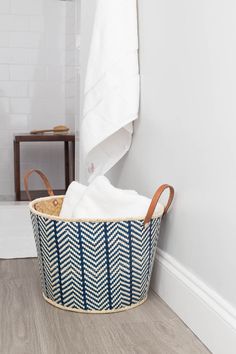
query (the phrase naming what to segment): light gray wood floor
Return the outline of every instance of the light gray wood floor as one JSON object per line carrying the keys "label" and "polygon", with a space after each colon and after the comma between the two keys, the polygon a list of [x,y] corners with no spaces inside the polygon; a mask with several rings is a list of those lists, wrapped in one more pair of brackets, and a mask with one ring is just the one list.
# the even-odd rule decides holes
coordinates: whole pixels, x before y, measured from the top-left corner
{"label": "light gray wood floor", "polygon": [[148,301],[136,309],[116,314],[104,315],[78,314],[60,310],[47,303],[42,299],[36,259],[23,259],[19,260],[0,260],[0,354],[67,354],[88,353],[105,354],[128,353],[183,354],[210,353],[198,339],[168,307],[158,296],[151,292]]}

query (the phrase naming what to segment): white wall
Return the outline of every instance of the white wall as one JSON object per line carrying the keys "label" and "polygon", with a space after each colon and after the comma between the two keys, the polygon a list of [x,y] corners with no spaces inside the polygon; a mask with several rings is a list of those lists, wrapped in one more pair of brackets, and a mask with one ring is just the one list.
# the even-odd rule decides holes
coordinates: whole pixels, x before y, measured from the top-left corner
{"label": "white wall", "polygon": [[113,178],[122,187],[131,187],[146,195],[151,196],[158,185],[164,182],[172,183],[176,189],[175,205],[163,224],[159,246],[191,272],[195,274],[232,305],[236,306],[236,283],[234,279],[234,271],[236,267],[235,251],[236,247],[235,189],[236,183],[236,141],[235,137],[236,125],[236,48],[235,44],[236,26],[235,17],[236,3],[232,0],[223,1],[165,0],[139,0],[141,87],[142,85],[140,120],[135,126],[134,140],[130,153],[113,171]]}
{"label": "white wall", "polygon": [[[81,39],[80,62],[80,96],[81,100],[80,111],[80,118],[77,122],[77,127],[79,131],[79,128],[83,113],[83,106],[84,88],[84,84],[86,73],[88,58],[93,26],[94,17],[97,3],[97,0],[81,0],[80,13],[80,35]],[[83,165],[82,154],[78,153],[79,149],[79,145],[76,150],[78,154],[79,158],[79,164],[76,165],[76,174],[81,182],[86,183],[86,174],[82,167]]]}
{"label": "white wall", "polygon": [[77,112],[76,104],[78,99],[77,85],[79,84],[78,76],[79,66],[79,22],[80,0],[72,0],[64,2],[65,20],[65,77],[64,75],[65,83],[65,117],[66,125],[70,127],[73,130],[75,130],[75,116]]}
{"label": "white wall", "polygon": [[[13,175],[13,133],[26,132],[32,129],[50,128],[59,124],[66,124],[74,129],[75,73],[75,1],[43,0],[5,0],[0,2],[0,117],[1,121],[0,136],[0,151],[1,155],[0,168],[0,195],[13,197],[14,192]],[[22,170],[29,168],[36,167],[45,171],[52,181],[54,188],[60,188],[64,186],[63,173],[63,144],[24,144],[22,151]],[[34,188],[41,185],[37,181],[32,184]]]}

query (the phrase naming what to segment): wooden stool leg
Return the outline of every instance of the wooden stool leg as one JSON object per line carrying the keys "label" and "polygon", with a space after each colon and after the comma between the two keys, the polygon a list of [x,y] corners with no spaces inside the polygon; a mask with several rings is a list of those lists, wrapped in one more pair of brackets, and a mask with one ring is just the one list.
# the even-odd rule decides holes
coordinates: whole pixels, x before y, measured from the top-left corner
{"label": "wooden stool leg", "polygon": [[72,141],[72,179],[75,180],[75,141]]}
{"label": "wooden stool leg", "polygon": [[67,189],[69,185],[70,181],[70,170],[69,165],[70,167],[69,160],[69,145],[68,141],[65,141],[64,144],[64,152],[65,168],[65,189]]}
{"label": "wooden stool leg", "polygon": [[20,189],[20,143],[16,141],[14,141],[14,170],[15,188],[15,199],[16,201],[20,201],[21,200]]}

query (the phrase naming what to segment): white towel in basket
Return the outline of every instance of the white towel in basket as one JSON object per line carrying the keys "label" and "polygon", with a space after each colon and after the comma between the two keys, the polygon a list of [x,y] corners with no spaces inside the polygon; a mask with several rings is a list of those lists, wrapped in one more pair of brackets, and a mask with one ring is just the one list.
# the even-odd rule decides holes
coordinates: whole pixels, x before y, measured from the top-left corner
{"label": "white towel in basket", "polygon": [[[146,214],[151,201],[149,198],[139,195],[136,191],[119,189],[112,186],[108,179],[103,176],[97,176],[94,180],[87,188],[77,182],[73,182],[69,187],[64,200],[60,217],[66,218],[87,219],[105,219],[130,218],[145,217]],[[158,205],[156,210],[162,211],[162,207]]]}
{"label": "white towel in basket", "polygon": [[85,91],[83,115],[83,119],[81,129],[81,144],[82,158],[89,175],[89,181],[99,175],[104,175],[110,168],[116,164],[119,160],[129,149],[131,144],[133,129],[133,121],[138,118],[139,102],[139,78],[138,57],[137,52],[138,46],[137,23],[137,7],[136,0],[99,0],[97,6],[86,77],[85,84]]}
{"label": "white towel in basket", "polygon": [[77,203],[79,203],[87,187],[86,186],[75,181],[73,181],[69,186],[66,193],[62,206],[62,208],[60,212],[60,217],[65,218],[72,218],[72,214],[75,207],[76,207]]}

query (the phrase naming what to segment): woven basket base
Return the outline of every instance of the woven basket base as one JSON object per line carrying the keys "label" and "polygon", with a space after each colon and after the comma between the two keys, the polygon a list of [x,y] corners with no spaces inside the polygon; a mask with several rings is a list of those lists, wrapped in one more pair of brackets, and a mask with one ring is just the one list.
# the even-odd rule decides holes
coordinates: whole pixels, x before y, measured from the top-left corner
{"label": "woven basket base", "polygon": [[50,304],[54,306],[63,310],[75,312],[79,313],[94,314],[105,314],[121,312],[132,309],[141,305],[147,300],[147,297],[144,298],[144,299],[137,303],[132,305],[123,307],[118,309],[108,310],[87,310],[77,309],[60,305],[53,301],[47,298],[43,292],[43,296],[46,301]]}

